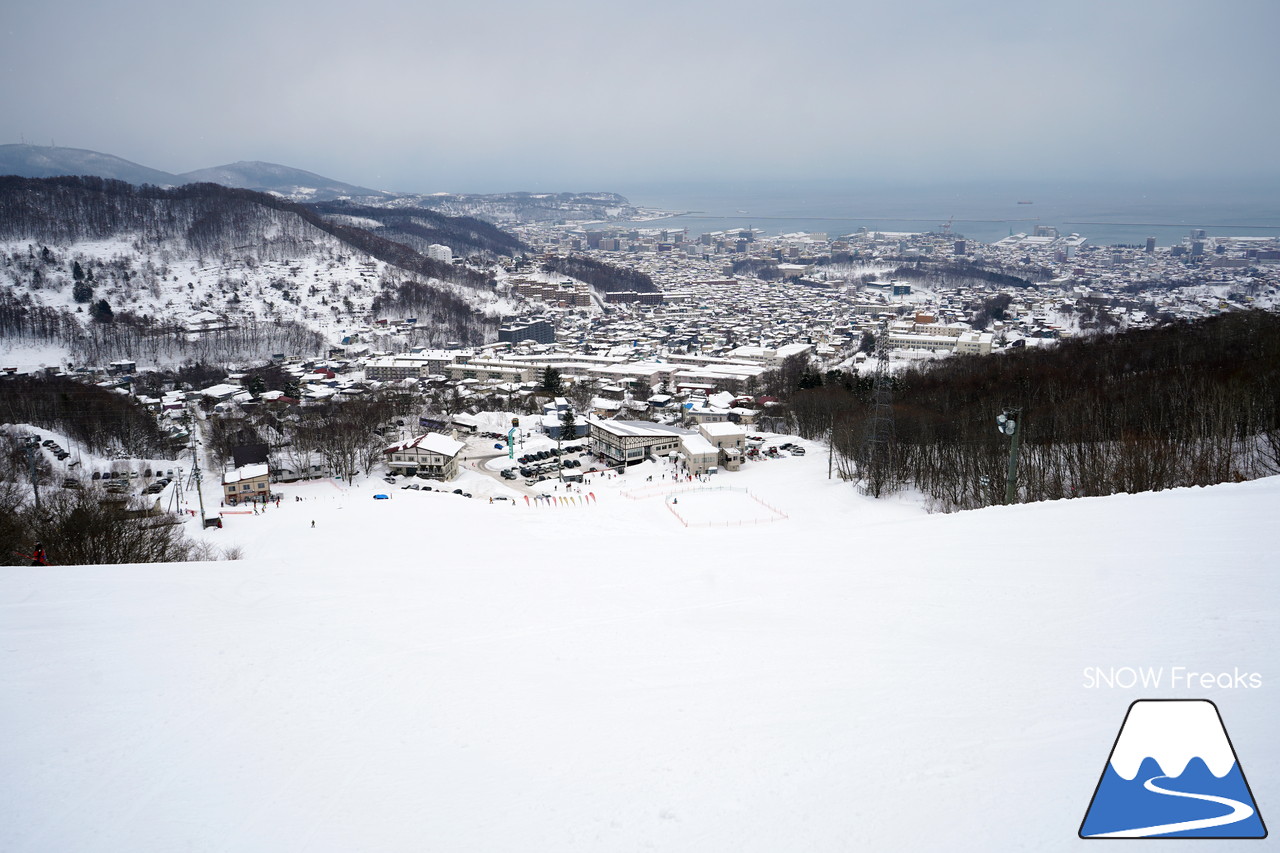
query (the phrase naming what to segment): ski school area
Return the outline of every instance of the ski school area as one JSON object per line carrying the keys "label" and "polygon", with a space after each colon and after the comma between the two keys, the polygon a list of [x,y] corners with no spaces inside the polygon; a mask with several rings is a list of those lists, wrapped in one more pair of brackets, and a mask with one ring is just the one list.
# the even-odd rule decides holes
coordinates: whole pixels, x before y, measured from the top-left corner
{"label": "ski school area", "polygon": [[[597,512],[602,504],[613,505],[611,512],[635,513],[659,507],[666,524],[684,527],[735,527],[774,524],[790,519],[783,495],[798,476],[825,480],[825,455],[812,443],[813,454],[778,452],[757,455],[738,471],[692,475],[675,459],[651,458],[632,466],[607,468],[588,458],[570,483],[548,478],[535,483],[502,476],[504,471],[514,471],[518,464],[484,438],[468,440],[455,477],[448,482],[416,476],[395,477],[377,473],[352,479],[325,478],[272,484],[269,499],[229,505],[212,498],[208,482],[205,487],[206,517],[221,520],[207,535],[208,541],[258,539],[257,527],[281,524],[325,527],[356,515],[367,518],[372,532],[382,520],[400,519],[408,511],[428,522],[446,506],[453,510],[480,513],[503,509],[584,511]],[[531,439],[520,452],[532,452],[556,446],[546,439]],[[803,445],[796,437],[777,436],[795,448]],[[190,492],[184,497],[188,511],[193,512],[194,498]]]}

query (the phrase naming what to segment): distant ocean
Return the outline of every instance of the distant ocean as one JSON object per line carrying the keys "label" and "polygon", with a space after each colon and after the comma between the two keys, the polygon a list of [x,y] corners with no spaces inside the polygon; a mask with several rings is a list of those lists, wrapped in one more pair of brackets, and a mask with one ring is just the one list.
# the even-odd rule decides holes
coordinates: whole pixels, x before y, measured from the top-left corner
{"label": "distant ocean", "polygon": [[1114,183],[1000,183],[895,187],[838,182],[807,181],[792,183],[644,184],[613,188],[638,206],[676,212],[676,216],[633,224],[640,228],[686,229],[692,234],[753,227],[771,235],[799,232],[822,232],[833,238],[859,230],[918,232],[936,230],[949,221],[953,235],[988,243],[1015,233],[1031,233],[1038,224],[1056,227],[1061,234],[1079,233],[1095,245],[1142,244],[1152,236],[1160,247],[1180,243],[1194,229],[1204,229],[1209,236],[1280,236],[1280,183],[1169,183],[1145,185]]}

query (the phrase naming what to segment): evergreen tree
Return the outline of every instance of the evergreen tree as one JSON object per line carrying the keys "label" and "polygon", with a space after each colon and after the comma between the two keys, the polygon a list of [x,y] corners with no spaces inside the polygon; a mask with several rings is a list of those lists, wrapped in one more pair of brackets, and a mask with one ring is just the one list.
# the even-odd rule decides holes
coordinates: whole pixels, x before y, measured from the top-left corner
{"label": "evergreen tree", "polygon": [[544,393],[554,396],[558,396],[562,394],[563,388],[561,373],[552,366],[548,366],[545,370],[542,378],[541,389]]}
{"label": "evergreen tree", "polygon": [[85,276],[84,271],[78,261],[73,262],[73,267],[72,271],[73,279],[77,282],[83,281]]}
{"label": "evergreen tree", "polygon": [[575,414],[572,407],[567,407],[562,413],[560,418],[561,432],[562,439],[566,438],[573,439],[576,435],[576,427],[577,423]]}
{"label": "evergreen tree", "polygon": [[92,304],[89,310],[92,318],[96,321],[102,323],[109,323],[113,321],[114,317],[113,311],[105,299],[102,299]]}
{"label": "evergreen tree", "polygon": [[[562,413],[560,419],[560,424],[561,428],[557,442],[557,451],[560,450],[562,442],[567,439],[571,440],[576,437],[576,417],[572,407],[567,407]],[[557,459],[561,458],[557,453]]]}
{"label": "evergreen tree", "polygon": [[91,301],[93,296],[93,286],[86,281],[80,280],[73,285],[73,297],[77,303],[87,303]]}

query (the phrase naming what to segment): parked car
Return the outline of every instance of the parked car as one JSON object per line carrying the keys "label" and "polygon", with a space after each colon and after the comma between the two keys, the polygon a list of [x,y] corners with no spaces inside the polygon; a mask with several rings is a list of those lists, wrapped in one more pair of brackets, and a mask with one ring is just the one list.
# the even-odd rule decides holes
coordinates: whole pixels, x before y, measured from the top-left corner
{"label": "parked car", "polygon": [[390,476],[382,478],[384,482],[394,485],[397,482],[394,477]]}
{"label": "parked car", "polygon": [[799,446],[794,446],[791,450],[792,455],[799,456],[804,456],[806,452],[804,448]]}

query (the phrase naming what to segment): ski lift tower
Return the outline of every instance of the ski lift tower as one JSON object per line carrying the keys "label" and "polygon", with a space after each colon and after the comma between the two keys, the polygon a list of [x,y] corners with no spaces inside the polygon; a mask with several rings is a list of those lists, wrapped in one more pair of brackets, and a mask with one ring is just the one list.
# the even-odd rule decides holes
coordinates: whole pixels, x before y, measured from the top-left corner
{"label": "ski lift tower", "polygon": [[876,339],[875,365],[871,415],[864,436],[864,456],[866,463],[863,479],[863,492],[878,498],[886,487],[890,469],[893,446],[896,435],[893,411],[892,385],[888,364],[889,360],[888,323],[887,319],[882,324]]}
{"label": "ski lift tower", "polygon": [[1019,441],[1021,434],[1020,424],[1021,412],[1020,408],[1007,408],[996,419],[997,428],[1000,433],[1011,438],[1006,478],[1005,504],[1009,505],[1014,503],[1016,499],[1017,473]]}

